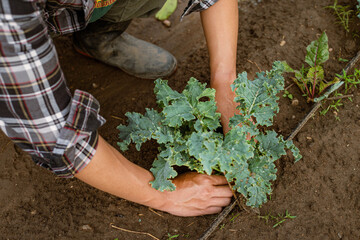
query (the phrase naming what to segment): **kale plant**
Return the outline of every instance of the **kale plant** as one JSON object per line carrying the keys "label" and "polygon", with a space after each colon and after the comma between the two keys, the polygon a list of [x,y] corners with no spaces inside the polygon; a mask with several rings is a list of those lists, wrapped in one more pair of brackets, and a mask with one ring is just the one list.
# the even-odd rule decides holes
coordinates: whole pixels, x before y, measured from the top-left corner
{"label": "kale plant", "polygon": [[[276,168],[274,161],[286,154],[285,149],[291,149],[296,161],[301,158],[299,151],[291,141],[286,141],[274,131],[263,129],[272,125],[274,115],[279,111],[277,94],[284,89],[284,80],[282,76],[284,65],[279,62],[275,62],[272,71],[259,73],[254,81],[248,80],[246,72],[239,74],[232,86],[232,90],[236,93],[235,101],[239,104],[238,108],[240,113],[231,118],[230,123],[231,130],[224,136],[220,130],[220,113],[216,113],[215,90],[210,88],[206,88],[206,84],[202,84],[192,77],[182,93],[172,90],[168,85],[166,80],[159,79],[155,81],[155,92],[161,112],[151,109],[147,109],[144,115],[137,113],[127,113],[128,121],[128,126],[121,125],[117,128],[120,130],[119,138],[123,141],[118,143],[122,151],[126,151],[131,142],[136,143],[136,149],[140,150],[141,145],[148,140],[153,139],[159,143],[159,152],[151,170],[155,178],[151,183],[153,187],[161,191],[168,190],[175,190],[175,186],[171,180],[178,175],[172,166],[185,166],[200,173],[213,174],[223,174],[236,190],[246,198],[248,206],[258,207],[267,201],[267,195],[271,193],[271,182],[276,179]],[[253,138],[246,138],[249,132]]]}

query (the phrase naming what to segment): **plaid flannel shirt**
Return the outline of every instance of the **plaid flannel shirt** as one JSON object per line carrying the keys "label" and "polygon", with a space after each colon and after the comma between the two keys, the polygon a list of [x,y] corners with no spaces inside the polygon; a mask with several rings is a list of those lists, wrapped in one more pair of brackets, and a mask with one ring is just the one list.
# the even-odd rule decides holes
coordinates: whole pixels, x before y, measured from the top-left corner
{"label": "plaid flannel shirt", "polygon": [[[94,0],[0,0],[0,128],[17,145],[30,154],[37,164],[50,170],[61,177],[71,177],[82,169],[90,162],[96,151],[98,136],[97,129],[106,122],[99,114],[100,107],[98,101],[90,94],[84,91],[76,90],[73,97],[68,89],[64,75],[60,67],[57,53],[49,33],[65,34],[80,30],[86,27],[94,7]],[[190,0],[188,5],[184,11],[183,16],[195,11],[205,10],[218,0]]]}

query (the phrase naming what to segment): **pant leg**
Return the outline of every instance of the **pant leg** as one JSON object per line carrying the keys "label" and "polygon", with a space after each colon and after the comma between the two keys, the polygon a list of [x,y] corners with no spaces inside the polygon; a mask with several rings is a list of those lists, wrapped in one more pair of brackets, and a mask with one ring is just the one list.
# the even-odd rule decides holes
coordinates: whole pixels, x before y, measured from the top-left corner
{"label": "pant leg", "polygon": [[102,20],[116,23],[128,21],[135,18],[142,18],[154,16],[159,9],[163,6],[166,0],[118,0],[112,7],[102,18]]}
{"label": "pant leg", "polygon": [[91,23],[87,26],[85,30],[76,33],[77,37],[80,38],[85,35],[88,36],[92,34],[99,34],[107,32],[111,32],[115,31],[121,33],[125,31],[131,22],[132,19],[137,18],[141,18],[154,16],[159,9],[163,6],[166,0],[117,0],[111,8],[102,18],[95,22]]}

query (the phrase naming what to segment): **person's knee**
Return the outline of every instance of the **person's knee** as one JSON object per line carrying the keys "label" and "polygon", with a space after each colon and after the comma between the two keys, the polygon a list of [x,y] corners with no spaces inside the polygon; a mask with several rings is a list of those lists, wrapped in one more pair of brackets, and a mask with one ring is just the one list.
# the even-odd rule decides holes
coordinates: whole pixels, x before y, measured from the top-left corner
{"label": "person's knee", "polygon": [[131,20],[135,18],[142,18],[151,17],[155,15],[157,11],[159,11],[166,1],[167,0],[126,0],[120,1],[118,0],[111,8],[102,18],[102,20],[113,22],[123,22]]}

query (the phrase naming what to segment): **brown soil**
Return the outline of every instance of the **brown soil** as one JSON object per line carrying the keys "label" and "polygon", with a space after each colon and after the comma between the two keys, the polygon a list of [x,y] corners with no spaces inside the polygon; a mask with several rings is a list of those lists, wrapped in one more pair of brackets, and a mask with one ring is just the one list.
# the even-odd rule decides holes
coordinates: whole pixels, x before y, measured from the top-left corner
{"label": "brown soil", "polygon": [[[213,239],[360,239],[360,164],[359,157],[360,121],[358,92],[354,91],[353,101],[343,100],[344,105],[338,114],[340,121],[336,120],[332,111],[325,116],[315,115],[294,139],[303,156],[302,160],[294,164],[291,156],[283,158],[277,162],[279,170],[271,200],[260,209],[260,216],[284,214],[286,210],[297,217],[273,228],[277,220],[271,219],[267,222],[255,214],[236,208],[213,235]],[[167,239],[168,234],[179,234],[178,239],[198,239],[217,215],[188,218],[177,217],[161,212],[161,217],[145,207],[103,193],[75,179],[60,179],[43,169],[34,165],[29,157],[15,146],[4,136],[0,134],[0,239],[152,239],[148,236],[124,232],[111,228],[110,223],[126,229],[150,233],[161,239]],[[325,30],[328,35],[331,50],[330,59],[325,65],[326,77],[330,79],[346,65],[337,58],[351,59],[358,49],[359,39],[352,36],[356,31],[347,34],[337,21],[331,10],[323,7],[334,4],[332,0],[313,1],[309,0],[265,0],[261,1],[241,1],[238,52],[238,72],[247,71],[252,77],[259,69],[267,70],[275,60],[285,60],[296,68],[301,68],[305,55],[305,47]],[[65,36],[55,40],[62,66],[72,90],[79,89],[91,92],[101,103],[101,113],[108,121],[100,130],[101,135],[116,147],[117,139],[117,125],[126,123],[125,113],[129,111],[144,112],[145,107],[156,107],[152,81],[136,79],[119,70],[96,61],[79,55],[72,50],[71,36]],[[128,32],[172,51],[179,61],[178,72],[168,79],[172,87],[182,90],[191,75],[203,82],[209,82],[208,56],[198,14],[193,14],[179,24],[178,20],[186,1],[182,0],[178,11],[171,17],[172,27],[168,29],[154,19],[134,20]],[[289,99],[281,98],[280,105],[281,109],[275,121],[275,129],[285,136],[289,135],[311,108],[305,101],[295,85],[288,90],[301,102],[293,107]],[[148,142],[139,153],[133,147],[125,154],[130,160],[148,169],[156,155],[156,146]],[[338,3],[344,5],[349,4],[354,10],[356,1],[345,0]],[[359,29],[359,19],[353,19],[353,29]],[[289,77],[286,86],[291,84]],[[284,40],[286,45],[279,45]]]}

